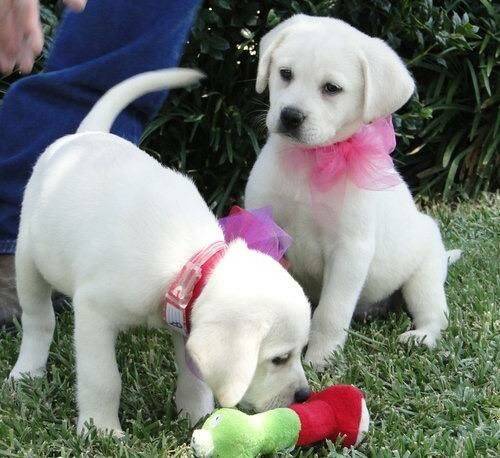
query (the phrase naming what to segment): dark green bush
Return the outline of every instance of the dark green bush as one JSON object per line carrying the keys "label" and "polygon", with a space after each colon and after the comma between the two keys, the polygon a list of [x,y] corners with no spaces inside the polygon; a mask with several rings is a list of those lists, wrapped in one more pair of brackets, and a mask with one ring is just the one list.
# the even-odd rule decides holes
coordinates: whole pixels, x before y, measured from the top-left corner
{"label": "dark green bush", "polygon": [[382,0],[268,1],[208,0],[201,10],[183,59],[183,65],[201,68],[209,75],[201,87],[187,91],[174,91],[160,115],[150,124],[143,136],[142,147],[164,163],[185,171],[192,175],[214,209],[219,213],[241,195],[246,178],[266,135],[263,119],[266,109],[266,97],[257,97],[253,89],[257,62],[256,49],[261,36],[272,27],[295,12],[340,17],[368,34],[383,38],[404,58],[416,78],[418,90],[414,97],[395,117],[395,125],[400,136],[396,158],[398,166],[415,192],[422,196],[477,196],[482,190],[497,189],[499,178],[498,134],[500,122],[498,74],[500,47],[500,37],[497,28],[500,11],[498,5],[488,0],[406,0],[396,1]]}
{"label": "dark green bush", "polygon": [[382,37],[404,57],[417,82],[417,93],[400,115],[400,132],[402,136],[397,157],[401,161],[404,174],[420,193],[438,193],[448,197],[459,191],[473,197],[483,190],[498,188],[498,134],[500,123],[498,73],[500,48],[498,31],[499,5],[487,0],[456,0],[436,1],[428,0],[391,2],[386,0],[360,1],[340,1],[336,10],[338,15],[367,33]]}

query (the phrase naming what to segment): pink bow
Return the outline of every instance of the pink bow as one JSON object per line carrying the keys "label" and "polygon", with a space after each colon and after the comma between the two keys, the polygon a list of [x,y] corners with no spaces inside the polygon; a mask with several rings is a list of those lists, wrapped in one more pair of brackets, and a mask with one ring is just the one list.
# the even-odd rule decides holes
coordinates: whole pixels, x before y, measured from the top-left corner
{"label": "pink bow", "polygon": [[219,223],[223,230],[226,242],[230,242],[238,238],[244,239],[249,248],[260,251],[270,256],[284,265],[283,259],[286,252],[292,243],[292,238],[280,227],[273,221],[272,208],[271,206],[258,209],[248,210],[243,209],[237,206],[233,206],[228,216],[219,219]]}
{"label": "pink bow", "polygon": [[395,169],[391,156],[396,144],[394,129],[392,123],[393,118],[389,117],[377,120],[370,124],[362,126],[360,130],[346,140],[328,145],[309,148],[297,147],[285,152],[284,157],[285,163],[293,168],[301,168],[308,167],[311,188],[316,191],[325,192],[332,188],[341,178],[346,177],[359,187],[370,190],[383,190],[401,183],[401,178]]}

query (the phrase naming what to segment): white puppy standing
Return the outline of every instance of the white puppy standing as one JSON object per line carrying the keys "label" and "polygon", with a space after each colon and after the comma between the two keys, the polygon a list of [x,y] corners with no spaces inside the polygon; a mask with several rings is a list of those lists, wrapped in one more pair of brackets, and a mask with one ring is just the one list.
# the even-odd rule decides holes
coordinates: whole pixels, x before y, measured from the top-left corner
{"label": "white puppy standing", "polygon": [[[51,300],[52,287],[72,298],[75,316],[75,344],[77,369],[78,427],[81,431],[91,419],[98,428],[121,432],[118,416],[121,381],[115,357],[115,343],[118,332],[137,325],[164,327],[163,300],[169,284],[195,253],[224,239],[220,226],[190,179],[162,166],[131,143],[109,133],[112,123],[123,108],[136,98],[150,91],[187,85],[199,80],[200,73],[192,70],[173,69],[139,75],[111,89],[96,105],[75,134],[61,138],[49,147],[38,160],[25,192],[16,255],[17,288],[22,309],[23,336],[19,357],[10,377],[16,379],[25,374],[39,376],[44,372],[55,324]],[[270,257],[248,248],[244,242],[238,240],[230,244],[214,268],[194,305],[191,317],[191,331],[186,346],[182,334],[173,335],[179,372],[176,399],[177,406],[195,422],[213,409],[213,392],[222,406],[233,406],[241,401],[259,411],[288,403],[307,394],[307,383],[299,358],[309,335],[310,307],[302,289],[280,265]],[[203,381],[192,373],[186,361],[186,348],[203,376]]]}
{"label": "white puppy standing", "polygon": [[348,180],[334,186],[327,192],[312,194],[307,174],[299,171],[292,173],[283,166],[287,153],[298,145],[305,147],[333,144],[348,139],[364,125],[392,114],[408,100],[414,90],[413,79],[396,53],[382,40],[370,37],[337,19],[297,15],[284,22],[263,37],[261,44],[256,89],[260,93],[269,85],[270,107],[267,117],[269,137],[250,175],[246,190],[245,205],[248,209],[272,204],[275,219],[295,240],[288,254],[293,273],[318,306],[313,316],[310,341],[305,359],[320,369],[332,351],[342,347],[356,306],[366,307],[385,298],[401,287],[416,328],[401,335],[402,342],[414,338],[432,347],[447,324],[447,307],[444,288],[448,259],[437,224],[429,217],[419,212],[405,183],[383,190],[369,190],[358,187]]}

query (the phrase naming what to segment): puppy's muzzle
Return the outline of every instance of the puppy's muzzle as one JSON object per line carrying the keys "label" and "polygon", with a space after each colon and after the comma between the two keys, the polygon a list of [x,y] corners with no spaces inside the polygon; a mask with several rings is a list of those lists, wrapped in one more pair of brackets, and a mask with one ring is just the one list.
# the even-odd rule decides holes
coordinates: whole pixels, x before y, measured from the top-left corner
{"label": "puppy's muzzle", "polygon": [[291,106],[287,106],[282,109],[280,116],[280,132],[290,134],[296,133],[303,123],[306,117],[306,116],[302,111],[295,107]]}

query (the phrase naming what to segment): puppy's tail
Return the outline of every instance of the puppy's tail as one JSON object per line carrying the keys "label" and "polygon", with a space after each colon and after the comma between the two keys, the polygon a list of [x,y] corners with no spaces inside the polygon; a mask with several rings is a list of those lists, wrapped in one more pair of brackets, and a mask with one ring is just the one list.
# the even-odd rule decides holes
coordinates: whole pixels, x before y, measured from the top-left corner
{"label": "puppy's tail", "polygon": [[198,82],[205,75],[198,70],[183,68],[171,68],[143,73],[132,77],[116,85],[106,92],[97,102],[82,122],[77,131],[78,133],[87,132],[109,132],[115,120],[123,109],[136,99],[146,94],[154,91],[184,87]]}
{"label": "puppy's tail", "polygon": [[446,252],[447,258],[447,262],[448,266],[452,265],[453,264],[461,258],[462,254],[462,250],[458,249],[454,249]]}

